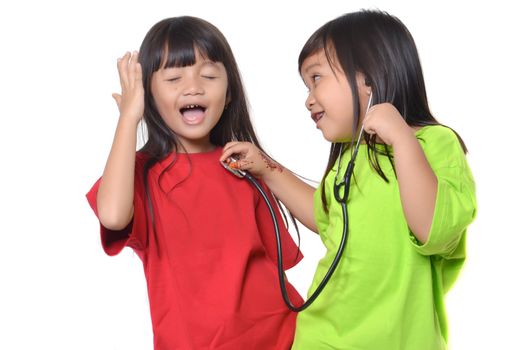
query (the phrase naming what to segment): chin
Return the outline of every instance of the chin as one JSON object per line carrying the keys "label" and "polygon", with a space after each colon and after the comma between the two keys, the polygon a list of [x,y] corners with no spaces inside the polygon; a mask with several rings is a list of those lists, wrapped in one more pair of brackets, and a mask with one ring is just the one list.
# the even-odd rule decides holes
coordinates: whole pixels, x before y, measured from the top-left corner
{"label": "chin", "polygon": [[328,141],[334,143],[340,142],[338,137],[336,136],[338,135],[330,134],[332,133],[322,131],[323,137]]}

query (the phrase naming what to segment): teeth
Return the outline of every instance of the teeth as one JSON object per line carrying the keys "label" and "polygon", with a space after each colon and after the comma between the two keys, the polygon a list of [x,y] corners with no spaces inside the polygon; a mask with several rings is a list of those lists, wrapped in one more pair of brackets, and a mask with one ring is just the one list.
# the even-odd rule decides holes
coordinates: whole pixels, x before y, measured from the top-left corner
{"label": "teeth", "polygon": [[183,108],[189,109],[194,108],[198,108],[201,106],[192,104],[190,105],[188,105]]}

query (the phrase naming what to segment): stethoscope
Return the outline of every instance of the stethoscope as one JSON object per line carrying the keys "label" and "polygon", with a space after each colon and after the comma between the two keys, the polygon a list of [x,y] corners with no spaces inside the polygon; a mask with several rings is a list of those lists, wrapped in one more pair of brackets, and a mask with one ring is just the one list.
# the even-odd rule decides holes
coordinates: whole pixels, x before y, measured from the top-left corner
{"label": "stethoscope", "polygon": [[[247,179],[257,190],[264,200],[269,210],[273,223],[276,239],[278,274],[281,293],[285,303],[290,310],[295,312],[299,312],[305,309],[313,303],[321,293],[329,281],[336,269],[341,259],[348,237],[349,232],[348,227],[349,222],[348,219],[347,202],[349,195],[352,175],[361,140],[363,136],[364,128],[363,122],[357,140],[353,139],[351,143],[353,146],[351,159],[348,164],[343,177],[342,181],[338,182],[338,177],[340,169],[342,152],[343,145],[340,145],[340,151],[336,176],[333,188],[334,196],[337,202],[341,204],[342,210],[343,222],[342,237],[334,259],[324,277],[318,286],[308,299],[300,306],[293,305],[286,290],[285,277],[283,266],[282,247],[279,227],[277,218],[270,201],[264,190],[256,179],[247,171],[233,168],[228,165],[232,162],[221,163],[225,168],[238,177]],[[369,110],[372,100],[372,94],[371,92],[366,111],[366,115]],[[343,194],[341,193],[343,188]]]}

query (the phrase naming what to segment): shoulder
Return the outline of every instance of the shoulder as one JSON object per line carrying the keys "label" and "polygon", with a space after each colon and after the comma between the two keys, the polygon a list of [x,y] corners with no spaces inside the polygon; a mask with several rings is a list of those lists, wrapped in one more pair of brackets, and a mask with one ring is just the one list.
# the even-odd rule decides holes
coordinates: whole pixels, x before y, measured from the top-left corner
{"label": "shoulder", "polygon": [[136,162],[141,162],[143,163],[147,161],[150,157],[145,152],[141,151],[137,151],[136,154]]}
{"label": "shoulder", "polygon": [[458,136],[451,128],[441,125],[434,125],[424,127],[416,131],[415,135],[419,142],[429,162],[441,164],[447,163],[447,166],[459,165],[459,163],[463,163],[465,159],[465,154]]}
{"label": "shoulder", "polygon": [[428,144],[440,144],[451,145],[460,144],[457,134],[450,128],[442,125],[432,125],[423,127],[416,131],[415,135],[419,141],[425,145]]}
{"label": "shoulder", "polygon": [[143,169],[144,167],[144,166],[150,157],[145,153],[141,151],[137,151],[135,157],[135,168],[136,170]]}
{"label": "shoulder", "polygon": [[144,176],[145,166],[146,166],[148,162],[152,157],[145,153],[141,151],[137,151],[135,157],[135,175],[136,179],[138,179],[140,183],[142,183]]}

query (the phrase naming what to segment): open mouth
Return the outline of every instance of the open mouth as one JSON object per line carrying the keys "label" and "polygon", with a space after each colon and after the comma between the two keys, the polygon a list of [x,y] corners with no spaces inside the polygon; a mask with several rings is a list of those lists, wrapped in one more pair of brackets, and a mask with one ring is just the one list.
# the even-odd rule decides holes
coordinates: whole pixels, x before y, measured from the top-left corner
{"label": "open mouth", "polygon": [[317,112],[319,113],[315,113],[311,114],[311,117],[316,124],[324,115],[324,112]]}
{"label": "open mouth", "polygon": [[198,124],[204,119],[206,107],[200,105],[194,104],[189,104],[191,105],[187,105],[180,109],[180,112],[182,116],[184,121],[188,124]]}

